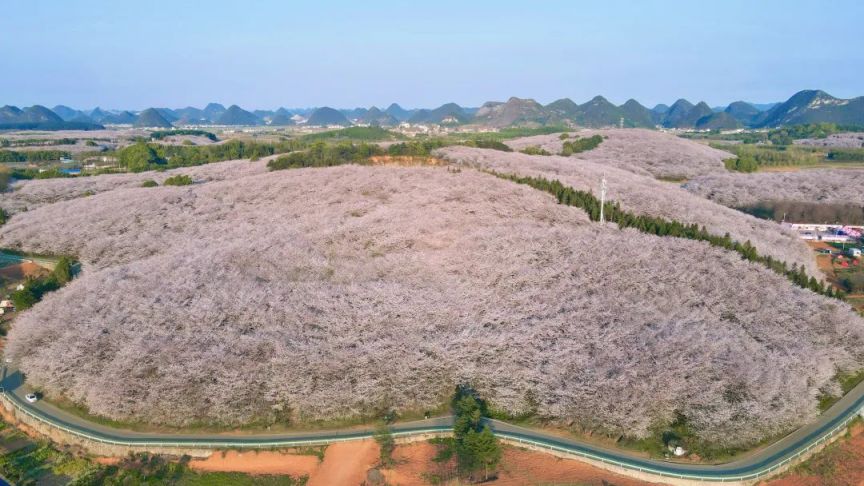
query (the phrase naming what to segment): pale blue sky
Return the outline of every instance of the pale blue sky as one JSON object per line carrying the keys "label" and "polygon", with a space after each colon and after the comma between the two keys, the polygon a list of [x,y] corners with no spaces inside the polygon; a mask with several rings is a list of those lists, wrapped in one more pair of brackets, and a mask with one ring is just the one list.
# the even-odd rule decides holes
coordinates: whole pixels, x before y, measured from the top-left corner
{"label": "pale blue sky", "polygon": [[191,1],[3,0],[0,10],[0,104],[124,108],[200,106],[212,101],[254,108],[318,106],[385,106],[394,100],[406,107],[433,107],[452,100],[468,107],[513,96],[532,97],[543,103],[567,96],[580,103],[600,93],[618,104],[632,97],[649,106],[683,97],[716,105],[740,99],[758,102],[784,100],[800,89],[819,88],[839,97],[864,96],[864,1],[739,0],[714,2],[692,1],[448,1],[421,2],[401,1]]}

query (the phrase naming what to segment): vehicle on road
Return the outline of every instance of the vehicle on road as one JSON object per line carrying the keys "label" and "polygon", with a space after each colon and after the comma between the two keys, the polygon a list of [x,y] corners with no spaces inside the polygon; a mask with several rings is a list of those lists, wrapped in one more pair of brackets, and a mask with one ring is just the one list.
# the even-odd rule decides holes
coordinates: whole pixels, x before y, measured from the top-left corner
{"label": "vehicle on road", "polygon": [[30,393],[25,396],[25,399],[30,403],[35,403],[37,400],[38,402],[38,397],[36,394]]}

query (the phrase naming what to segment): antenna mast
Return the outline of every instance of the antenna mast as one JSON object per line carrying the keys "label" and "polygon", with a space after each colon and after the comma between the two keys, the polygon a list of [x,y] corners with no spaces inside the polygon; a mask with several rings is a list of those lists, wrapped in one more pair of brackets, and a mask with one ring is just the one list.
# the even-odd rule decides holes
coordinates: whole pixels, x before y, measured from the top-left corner
{"label": "antenna mast", "polygon": [[600,210],[599,221],[601,224],[605,223],[604,209],[605,203],[605,199],[607,188],[607,183],[606,179],[604,175],[601,181],[600,196]]}

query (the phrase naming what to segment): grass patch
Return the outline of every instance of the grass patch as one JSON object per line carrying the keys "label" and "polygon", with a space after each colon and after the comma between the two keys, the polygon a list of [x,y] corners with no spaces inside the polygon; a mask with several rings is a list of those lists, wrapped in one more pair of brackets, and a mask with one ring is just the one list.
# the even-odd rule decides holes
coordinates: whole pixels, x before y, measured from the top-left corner
{"label": "grass patch", "polygon": [[842,396],[847,394],[864,380],[864,369],[855,372],[843,371],[838,371],[835,375],[834,379],[839,385],[842,391],[841,396],[837,396],[823,392],[818,398],[818,406],[820,411],[824,412],[840,400]]}
{"label": "grass patch", "polygon": [[242,424],[224,424],[200,422],[191,423],[182,427],[160,426],[132,420],[117,420],[91,414],[86,407],[72,402],[66,399],[54,399],[44,398],[43,400],[69,413],[87,421],[108,427],[125,429],[140,432],[157,432],[174,433],[178,432],[201,433],[216,433],[238,431],[249,433],[266,432],[270,433],[289,432],[300,432],[358,427],[376,425],[386,417],[390,417],[393,423],[413,421],[431,417],[442,416],[449,411],[449,404],[443,402],[434,409],[402,410],[396,417],[391,410],[370,411],[363,415],[347,418],[337,418],[326,420],[310,420],[300,417],[297,421],[287,422],[279,422],[260,420]]}
{"label": "grass patch", "polygon": [[313,456],[318,458],[319,463],[323,462],[328,445],[319,446],[301,447],[295,449],[295,454],[300,455]]}

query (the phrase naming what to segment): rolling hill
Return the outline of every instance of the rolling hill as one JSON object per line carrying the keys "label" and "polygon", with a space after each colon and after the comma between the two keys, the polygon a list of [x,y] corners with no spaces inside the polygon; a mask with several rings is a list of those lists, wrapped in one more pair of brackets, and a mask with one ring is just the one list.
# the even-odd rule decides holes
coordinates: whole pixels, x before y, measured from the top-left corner
{"label": "rolling hill", "polygon": [[[678,412],[697,425],[694,434],[730,445],[747,444],[809,421],[818,411],[818,392],[830,386],[837,370],[858,369],[863,360],[864,323],[849,307],[793,286],[788,280],[726,251],[678,238],[663,238],[591,222],[584,212],[558,203],[547,194],[472,169],[475,158],[494,170],[555,177],[580,190],[593,190],[603,173],[609,175],[614,199],[644,212],[657,205],[695,219],[727,214],[741,231],[753,231],[759,222],[663,182],[590,161],[451,146],[448,158],[470,157],[458,173],[439,167],[347,166],[247,174],[181,187],[139,188],[137,184],[46,205],[17,214],[0,230],[3,246],[77,254],[88,270],[17,317],[4,350],[48,398],[65,398],[104,418],[170,425],[209,424],[225,426],[365,417],[384,404],[398,413],[436,408],[458,383],[471,382],[497,408],[512,415],[531,411],[558,424],[577,423],[612,432],[647,438],[659,420],[673,420]],[[89,184],[113,175],[57,181],[26,181],[26,185],[49,187]],[[729,389],[747,391],[746,400],[729,400]],[[220,169],[215,165],[190,168],[200,174]],[[628,259],[602,258],[613,248]],[[260,162],[243,162],[243,167],[264,167]]]}

